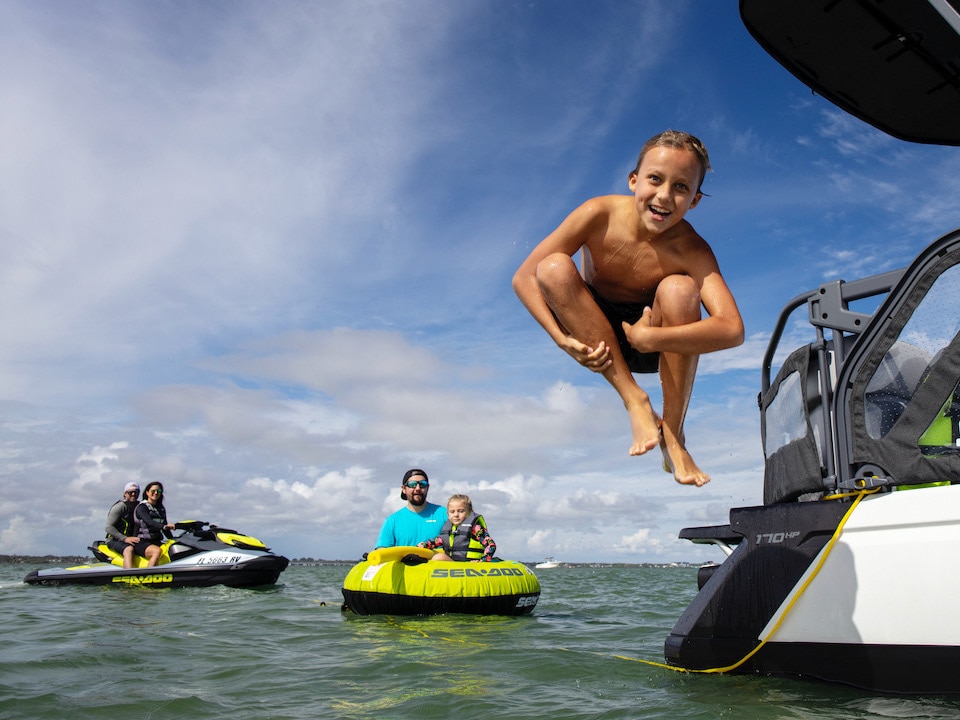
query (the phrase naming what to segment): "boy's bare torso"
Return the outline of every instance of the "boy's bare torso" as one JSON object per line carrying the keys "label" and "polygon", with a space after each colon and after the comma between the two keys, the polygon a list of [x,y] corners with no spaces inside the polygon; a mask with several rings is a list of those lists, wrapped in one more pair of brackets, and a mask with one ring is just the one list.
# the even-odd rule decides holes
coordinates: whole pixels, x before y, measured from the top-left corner
{"label": "boy's bare torso", "polygon": [[612,195],[592,199],[588,204],[594,217],[588,237],[582,246],[582,273],[585,281],[606,299],[616,302],[649,302],[662,279],[671,274],[685,274],[697,278],[699,263],[704,260],[704,252],[712,260],[712,253],[706,243],[686,220],[658,235],[649,234],[638,222],[634,198],[630,196]]}

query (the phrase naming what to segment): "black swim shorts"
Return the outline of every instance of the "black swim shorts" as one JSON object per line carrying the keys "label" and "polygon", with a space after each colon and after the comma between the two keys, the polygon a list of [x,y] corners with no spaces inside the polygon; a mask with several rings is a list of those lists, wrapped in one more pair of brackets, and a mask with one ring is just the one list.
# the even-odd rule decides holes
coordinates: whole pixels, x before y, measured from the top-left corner
{"label": "black swim shorts", "polygon": [[642,353],[631,346],[628,341],[622,327],[623,322],[633,324],[641,317],[645,308],[651,306],[653,302],[641,303],[635,303],[615,302],[607,300],[598,294],[593,287],[586,284],[598,306],[610,323],[618,342],[621,351],[632,373],[656,373],[659,369],[659,352]]}
{"label": "black swim shorts", "polygon": [[134,550],[135,554],[146,558],[146,550],[152,545],[160,545],[158,544],[146,539],[141,538],[134,546]]}
{"label": "black swim shorts", "polygon": [[111,538],[112,539],[107,540],[106,544],[109,548],[113,550],[119,554],[122,554],[129,545],[129,544],[123,541],[116,540]]}

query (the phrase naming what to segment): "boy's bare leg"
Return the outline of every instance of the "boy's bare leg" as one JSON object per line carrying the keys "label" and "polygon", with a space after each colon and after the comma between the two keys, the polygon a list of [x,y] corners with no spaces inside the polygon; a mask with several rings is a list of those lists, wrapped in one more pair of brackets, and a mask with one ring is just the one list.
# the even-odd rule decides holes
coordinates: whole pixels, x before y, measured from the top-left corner
{"label": "boy's bare leg", "polygon": [[597,305],[571,257],[563,254],[555,254],[547,257],[537,267],[537,278],[543,296],[560,324],[569,335],[597,349],[601,342],[608,348],[610,362],[606,368],[598,370],[617,392],[621,398],[630,418],[632,441],[629,454],[641,455],[655,448],[660,442],[660,420],[654,411],[647,394],[636,382],[620,350],[618,342],[609,321]]}
{"label": "boy's bare leg", "polygon": [[698,357],[663,353],[660,362],[660,370],[664,401],[663,424],[661,446],[664,458],[664,469],[673,473],[677,483],[701,486],[709,482],[710,477],[699,468],[685,447],[683,424],[693,385]]}
{"label": "boy's bare leg", "polygon": [[[660,358],[660,374],[663,397],[663,421],[661,447],[664,459],[664,469],[673,474],[679,484],[702,486],[711,478],[699,468],[685,447],[684,422],[692,393],[699,356],[662,352]],[[662,326],[687,324],[700,319],[700,296],[690,278],[673,276],[665,279],[658,290],[654,306],[653,322]]]}

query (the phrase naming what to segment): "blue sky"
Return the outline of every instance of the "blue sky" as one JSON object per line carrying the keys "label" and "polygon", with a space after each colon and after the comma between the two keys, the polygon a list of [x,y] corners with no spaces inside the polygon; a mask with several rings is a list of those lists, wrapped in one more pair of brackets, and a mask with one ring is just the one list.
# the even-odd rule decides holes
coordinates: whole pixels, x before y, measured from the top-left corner
{"label": "blue sky", "polygon": [[[431,501],[466,491],[484,516],[504,558],[627,562],[720,559],[715,551],[675,539],[682,526],[725,523],[728,507],[762,502],[762,460],[756,402],[761,358],[781,305],[827,279],[849,279],[905,265],[928,243],[960,225],[960,150],[902,143],[842,114],[768,58],[740,25],[735,2],[344,1],[340,2],[7,2],[0,6],[0,354],[0,553],[83,554],[127,480],[162,480],[171,519],[205,519],[255,535],[290,557],[356,558],[371,547],[383,517],[400,505],[396,486],[407,467],[423,466],[432,477]],[[666,128],[686,129],[706,142],[714,169],[703,186],[707,196],[687,217],[713,247],[747,324],[743,347],[703,357],[687,424],[688,448],[714,481],[702,489],[680,487],[660,469],[659,455],[629,458],[628,422],[613,391],[555,347],[514,297],[509,280],[528,252],[576,206],[593,195],[623,192],[643,140]],[[659,399],[653,375],[643,384]]]}

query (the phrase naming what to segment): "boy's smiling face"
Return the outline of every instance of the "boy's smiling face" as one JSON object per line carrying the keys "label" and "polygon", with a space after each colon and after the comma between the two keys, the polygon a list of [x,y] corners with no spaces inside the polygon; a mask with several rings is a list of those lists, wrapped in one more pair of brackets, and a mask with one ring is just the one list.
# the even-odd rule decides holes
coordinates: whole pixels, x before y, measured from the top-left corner
{"label": "boy's smiling face", "polygon": [[629,186],[634,195],[637,210],[643,227],[651,233],[657,235],[677,225],[689,209],[696,206],[701,196],[698,188],[702,178],[702,167],[695,153],[689,150],[666,147],[654,147],[645,154],[638,170],[629,176]]}

